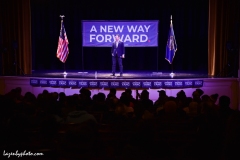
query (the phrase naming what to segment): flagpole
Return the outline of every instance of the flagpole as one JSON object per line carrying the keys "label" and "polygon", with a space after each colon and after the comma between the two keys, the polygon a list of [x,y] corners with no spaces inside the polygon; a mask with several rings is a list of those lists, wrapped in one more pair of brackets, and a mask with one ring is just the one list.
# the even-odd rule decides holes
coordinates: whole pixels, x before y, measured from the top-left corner
{"label": "flagpole", "polygon": [[173,64],[172,62],[171,67],[172,73],[171,71],[170,76],[173,76],[174,75],[173,70]]}
{"label": "flagpole", "polygon": [[[170,76],[174,76],[173,69],[173,59],[171,65],[171,70],[172,70],[170,74]],[[170,25],[172,25],[172,14],[170,17]]]}
{"label": "flagpole", "polygon": [[64,64],[64,70],[63,74],[67,74],[66,69],[65,62]]}
{"label": "flagpole", "polygon": [[[63,74],[66,75],[67,74],[66,70],[66,66],[64,61],[63,65],[64,63],[64,70]],[[66,17],[64,15],[60,15],[61,19],[61,22],[63,22],[63,18]]]}

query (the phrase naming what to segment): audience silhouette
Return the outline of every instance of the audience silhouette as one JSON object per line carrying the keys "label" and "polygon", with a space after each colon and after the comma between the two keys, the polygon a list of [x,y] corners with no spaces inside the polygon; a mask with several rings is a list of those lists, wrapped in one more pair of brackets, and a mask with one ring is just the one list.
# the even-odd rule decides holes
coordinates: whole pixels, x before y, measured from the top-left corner
{"label": "audience silhouette", "polygon": [[239,136],[240,114],[238,110],[234,110],[230,108],[231,101],[229,97],[225,95],[219,96],[217,93],[210,95],[205,94],[203,90],[197,89],[192,93],[192,97],[187,97],[184,90],[180,90],[175,97],[167,95],[164,89],[159,91],[159,98],[154,103],[149,97],[149,92],[144,90],[134,98],[131,89],[127,89],[121,93],[120,97],[116,97],[117,90],[112,88],[107,95],[100,92],[92,96],[90,90],[86,88],[80,88],[79,94],[67,95],[63,92],[59,93],[55,92],[51,93],[46,90],[36,96],[32,92],[27,92],[23,96],[21,87],[17,87],[4,95],[0,95],[1,111],[1,148],[9,151],[24,150],[28,149],[37,152],[43,152],[47,155],[55,159],[150,159],[202,159],[207,157],[214,159],[224,159],[233,158],[237,153],[237,148],[233,146],[239,146],[240,142]]}

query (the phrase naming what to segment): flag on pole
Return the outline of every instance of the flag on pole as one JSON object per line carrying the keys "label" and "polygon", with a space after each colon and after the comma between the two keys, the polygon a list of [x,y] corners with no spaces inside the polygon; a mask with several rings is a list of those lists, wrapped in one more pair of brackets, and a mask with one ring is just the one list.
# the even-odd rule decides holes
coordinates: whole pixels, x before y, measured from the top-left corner
{"label": "flag on pole", "polygon": [[69,43],[67,37],[64,25],[63,20],[61,20],[61,26],[59,39],[58,43],[57,54],[57,59],[58,57],[60,61],[64,63],[66,62],[67,58],[69,53],[68,44]]}
{"label": "flag on pole", "polygon": [[175,56],[175,52],[177,51],[177,46],[175,37],[173,28],[172,19],[172,15],[171,18],[170,25],[170,29],[169,31],[167,43],[166,48],[166,52],[165,59],[171,64],[172,64],[174,56]]}

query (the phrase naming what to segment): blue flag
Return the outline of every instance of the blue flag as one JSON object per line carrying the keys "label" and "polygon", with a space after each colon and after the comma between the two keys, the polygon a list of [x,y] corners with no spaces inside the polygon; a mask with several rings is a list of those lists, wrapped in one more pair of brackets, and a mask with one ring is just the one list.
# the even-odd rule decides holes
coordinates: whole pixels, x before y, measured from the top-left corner
{"label": "blue flag", "polygon": [[174,56],[175,56],[175,52],[177,51],[177,46],[175,37],[173,27],[172,20],[171,20],[169,33],[166,47],[166,52],[165,59],[171,64],[172,64]]}

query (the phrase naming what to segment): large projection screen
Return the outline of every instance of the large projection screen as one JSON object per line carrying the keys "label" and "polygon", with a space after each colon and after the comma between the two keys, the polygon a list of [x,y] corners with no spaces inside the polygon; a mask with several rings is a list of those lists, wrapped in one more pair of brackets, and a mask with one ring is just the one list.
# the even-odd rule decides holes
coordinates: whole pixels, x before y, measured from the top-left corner
{"label": "large projection screen", "polygon": [[82,46],[85,47],[110,47],[114,41],[114,36],[119,33],[121,41],[123,41],[125,47],[157,47],[158,45],[158,26],[159,22],[158,20],[144,21],[114,21],[94,20],[83,20],[82,23]]}

